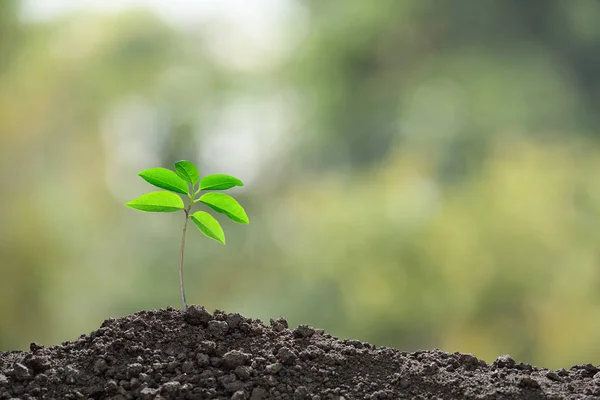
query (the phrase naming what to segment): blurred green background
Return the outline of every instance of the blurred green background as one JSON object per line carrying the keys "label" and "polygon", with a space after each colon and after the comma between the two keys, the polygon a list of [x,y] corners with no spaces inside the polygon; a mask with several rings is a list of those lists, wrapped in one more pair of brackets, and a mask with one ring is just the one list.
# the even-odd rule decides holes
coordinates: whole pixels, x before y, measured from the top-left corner
{"label": "blurred green background", "polygon": [[227,173],[240,177],[247,185],[232,192],[246,208],[252,224],[243,227],[221,219],[228,241],[226,248],[190,230],[185,265],[187,301],[264,320],[284,314],[292,325],[306,323],[335,334],[408,350],[437,348],[472,353],[488,361],[507,353],[522,361],[553,368],[600,361],[600,11],[600,1],[514,0],[444,1],[424,0],[332,1],[310,0],[153,1],[133,0],[1,0],[0,21],[0,350],[27,348],[30,342],[55,344],[97,329],[103,320],[150,308],[179,307],[177,264],[182,215],[139,213],[122,204],[153,189],[135,174],[141,170],[188,158],[200,165],[202,174]]}

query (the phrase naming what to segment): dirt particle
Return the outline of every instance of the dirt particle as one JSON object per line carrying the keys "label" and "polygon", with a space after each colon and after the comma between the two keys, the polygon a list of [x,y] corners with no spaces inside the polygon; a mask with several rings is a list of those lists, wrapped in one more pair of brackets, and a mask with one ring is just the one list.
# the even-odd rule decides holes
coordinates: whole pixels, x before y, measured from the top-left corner
{"label": "dirt particle", "polygon": [[222,367],[229,369],[234,369],[247,363],[250,359],[251,355],[237,350],[232,350],[223,355],[222,361]]}
{"label": "dirt particle", "polygon": [[385,390],[379,390],[375,392],[370,396],[370,399],[375,400],[383,400],[388,399],[390,398],[388,392]]}
{"label": "dirt particle", "polygon": [[221,384],[228,393],[232,393],[238,391],[242,389],[243,384],[241,381],[237,380],[237,377],[233,374],[228,374],[223,376],[218,379],[220,384]]}
{"label": "dirt particle", "polygon": [[221,339],[223,338],[229,329],[229,328],[228,324],[224,321],[220,321],[215,320],[208,322],[208,331],[213,337]]}
{"label": "dirt particle", "polygon": [[213,320],[213,316],[202,306],[193,305],[188,307],[184,317],[185,321],[192,325],[205,325],[209,323],[209,321]]}
{"label": "dirt particle", "polygon": [[479,360],[472,354],[460,354],[459,353],[458,358],[459,363],[463,365],[466,369],[470,369],[477,366],[479,362]]}
{"label": "dirt particle", "polygon": [[515,367],[520,370],[529,372],[533,371],[533,367],[529,364],[520,362],[521,363],[516,364]]}
{"label": "dirt particle", "polygon": [[262,400],[266,398],[267,392],[264,388],[259,387],[255,387],[252,391],[251,395],[250,400]]}
{"label": "dirt particle", "polygon": [[198,346],[197,349],[198,352],[205,353],[209,355],[214,355],[217,347],[216,343],[214,341],[210,341],[206,340],[207,341],[201,341]]}
{"label": "dirt particle", "polygon": [[43,372],[50,368],[51,364],[49,359],[47,358],[49,357],[41,356],[35,356],[35,355],[25,361],[26,365],[35,373],[38,373]]}
{"label": "dirt particle", "polygon": [[502,355],[498,357],[497,357],[495,361],[492,364],[493,367],[500,368],[514,368],[516,364],[515,360],[509,355]]}
{"label": "dirt particle", "polygon": [[271,319],[270,320],[270,325],[272,329],[278,332],[281,332],[289,327],[286,319],[282,317],[280,317],[275,320]]}
{"label": "dirt particle", "polygon": [[308,338],[315,334],[315,329],[307,325],[299,325],[298,327],[293,330],[293,333],[294,337],[299,338]]}
{"label": "dirt particle", "polygon": [[263,377],[263,380],[266,385],[272,387],[276,386],[278,383],[277,379],[272,375],[268,375]]}
{"label": "dirt particle", "polygon": [[335,365],[341,365],[346,361],[346,357],[338,353],[332,352],[330,352],[323,355],[322,359],[324,363],[332,366]]}
{"label": "dirt particle", "polygon": [[[358,340],[346,340],[345,342],[349,345],[350,345],[357,349],[362,349],[364,346],[363,342],[362,342]],[[301,326],[297,327],[300,328],[300,327]],[[313,331],[314,333],[314,328]]]}
{"label": "dirt particle", "polygon": [[230,329],[236,329],[245,319],[238,313],[233,313],[235,314],[230,314],[226,316],[226,321]]}
{"label": "dirt particle", "polygon": [[536,380],[533,378],[529,376],[523,376],[518,379],[518,386],[522,387],[531,388],[538,388],[540,387],[540,383]]}
{"label": "dirt particle", "polygon": [[549,371],[547,372],[546,372],[545,376],[549,379],[553,381],[561,381],[561,379],[557,373],[553,371]]}
{"label": "dirt particle", "polygon": [[309,394],[309,393],[308,389],[304,386],[299,386],[294,392],[294,400],[302,400],[306,398]]}
{"label": "dirt particle", "polygon": [[103,358],[98,358],[94,363],[92,369],[93,373],[97,375],[102,375],[109,368],[105,359]]}
{"label": "dirt particle", "polygon": [[44,348],[44,346],[35,342],[31,342],[29,347],[31,353],[35,353],[39,350],[43,350]]}
{"label": "dirt particle", "polygon": [[238,378],[242,380],[246,380],[250,379],[253,370],[252,367],[242,365],[235,368],[234,372]]}
{"label": "dirt particle", "polygon": [[139,363],[132,363],[134,364],[129,364],[127,367],[127,376],[130,378],[138,377],[141,372],[142,372],[144,367]]}
{"label": "dirt particle", "polygon": [[134,334],[134,328],[131,328],[123,332],[123,336],[127,339],[133,339],[135,335]]}
{"label": "dirt particle", "polygon": [[234,392],[232,396],[231,395],[231,400],[245,400],[247,397],[246,393],[242,390],[237,390],[239,391]]}
{"label": "dirt particle", "polygon": [[166,369],[169,372],[173,372],[178,368],[180,364],[176,361],[174,360],[172,361],[171,361],[167,364]]}
{"label": "dirt particle", "polygon": [[119,390],[119,386],[116,381],[112,380],[108,380],[105,386],[105,392],[109,394],[115,394]]}
{"label": "dirt particle", "polygon": [[106,328],[111,326],[115,323],[116,319],[111,317],[103,321],[102,325],[101,323],[101,328]]}
{"label": "dirt particle", "polygon": [[140,390],[140,399],[143,400],[154,400],[160,390],[156,389],[147,387]]}
{"label": "dirt particle", "polygon": [[171,381],[165,383],[161,385],[160,390],[161,395],[165,396],[167,398],[173,398],[178,394],[181,389],[181,383],[177,381]]}
{"label": "dirt particle", "polygon": [[295,352],[287,347],[283,347],[278,350],[276,357],[281,361],[281,363],[287,366],[290,366],[294,364],[297,358],[297,356]]}
{"label": "dirt particle", "polygon": [[152,369],[155,371],[159,371],[163,369],[164,367],[164,365],[163,364],[159,362],[156,362],[152,364]]}
{"label": "dirt particle", "polygon": [[272,363],[274,364],[270,364],[265,367],[265,371],[269,374],[276,374],[283,369],[283,365],[280,363]]}
{"label": "dirt particle", "polygon": [[196,362],[198,366],[198,367],[202,368],[208,366],[210,363],[210,359],[209,355],[202,353],[198,353],[196,356]]}
{"label": "dirt particle", "polygon": [[182,364],[181,368],[182,372],[186,373],[190,374],[189,373],[193,372],[194,368],[194,363],[191,361],[186,361]]}
{"label": "dirt particle", "polygon": [[586,364],[581,365],[580,369],[583,369],[593,374],[597,373],[600,370],[592,364],[590,363],[588,363]]}
{"label": "dirt particle", "polygon": [[15,363],[14,368],[14,376],[15,376],[17,380],[25,380],[30,379],[32,375],[31,372],[28,367],[23,364],[19,363]]}

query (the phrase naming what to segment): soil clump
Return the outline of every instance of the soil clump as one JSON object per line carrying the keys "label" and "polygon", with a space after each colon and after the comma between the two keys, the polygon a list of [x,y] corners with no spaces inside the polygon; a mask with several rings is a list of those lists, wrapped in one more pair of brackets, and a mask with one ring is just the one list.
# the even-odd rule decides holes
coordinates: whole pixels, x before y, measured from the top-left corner
{"label": "soil clump", "polygon": [[277,399],[309,400],[344,399],[600,399],[600,368],[591,364],[579,365],[555,371],[515,362],[510,356],[500,356],[491,365],[469,354],[443,352],[438,350],[405,352],[356,340],[340,340],[318,329],[303,325],[290,329],[285,319],[271,320],[268,326],[257,320],[218,310],[211,314],[204,307],[190,306],[187,312],[173,309],[142,311],[125,317],[105,320],[100,328],[74,341],[46,347],[32,343],[29,352],[18,351],[0,352],[0,399],[113,399],[117,400],[220,399],[244,400]]}

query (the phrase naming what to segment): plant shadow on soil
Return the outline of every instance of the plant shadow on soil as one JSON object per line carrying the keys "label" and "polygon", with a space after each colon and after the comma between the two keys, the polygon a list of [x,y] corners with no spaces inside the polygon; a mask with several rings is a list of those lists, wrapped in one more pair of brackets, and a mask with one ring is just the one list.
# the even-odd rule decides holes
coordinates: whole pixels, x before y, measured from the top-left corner
{"label": "plant shadow on soil", "polygon": [[555,371],[515,362],[510,356],[500,356],[490,365],[470,354],[448,353],[437,350],[410,352],[376,346],[357,340],[340,340],[320,330],[304,325],[290,329],[285,319],[270,320],[270,327],[257,320],[218,310],[211,314],[201,306],[190,306],[187,312],[174,309],[143,311],[117,319],[109,318],[97,330],[74,341],[46,347],[32,343],[29,352],[18,351],[0,352],[0,399],[140,399],[144,400],[165,399],[311,399],[600,399],[600,369],[591,364],[579,365]]}

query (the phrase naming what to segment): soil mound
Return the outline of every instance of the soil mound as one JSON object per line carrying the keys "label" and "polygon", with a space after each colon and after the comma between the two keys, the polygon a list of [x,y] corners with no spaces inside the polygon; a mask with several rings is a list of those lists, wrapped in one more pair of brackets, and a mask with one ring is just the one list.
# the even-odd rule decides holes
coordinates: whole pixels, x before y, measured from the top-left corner
{"label": "soil mound", "polygon": [[202,307],[191,306],[186,313],[174,309],[143,311],[122,318],[105,320],[99,329],[74,341],[46,348],[33,343],[29,352],[18,351],[0,352],[0,399],[231,399],[235,400],[252,399],[483,399],[600,399],[600,369],[590,364],[574,366],[569,370],[552,371],[516,362],[509,356],[500,356],[491,366],[471,355],[458,353],[451,354],[436,350],[407,353],[390,348],[379,347],[357,340],[340,340],[320,330],[305,326],[289,329],[286,319],[271,320],[270,326],[235,313],[231,314],[217,310],[212,315]]}

